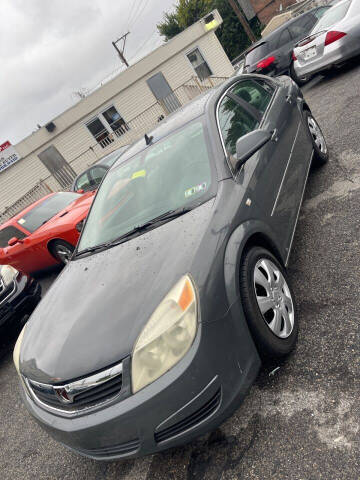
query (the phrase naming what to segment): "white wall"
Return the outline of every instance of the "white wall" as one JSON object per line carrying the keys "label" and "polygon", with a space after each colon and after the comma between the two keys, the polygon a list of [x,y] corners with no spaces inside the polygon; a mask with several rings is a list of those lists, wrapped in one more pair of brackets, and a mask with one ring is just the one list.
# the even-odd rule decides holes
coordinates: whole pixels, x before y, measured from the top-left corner
{"label": "white wall", "polygon": [[[23,158],[11,167],[0,174],[0,212],[12,204],[29,190],[40,179],[45,179],[49,174],[48,170],[43,166],[37,155],[53,144],[67,161],[71,163],[74,170],[78,173],[96,160],[96,155],[100,158],[120,145],[134,140],[133,131],[128,134],[108,147],[103,149],[99,145],[95,150],[95,155],[91,150],[73,162],[71,161],[97,143],[85,125],[86,122],[111,105],[115,106],[124,119],[129,122],[146,109],[157,102],[145,80],[158,72],[162,72],[173,90],[191,78],[195,73],[185,53],[198,46],[215,77],[228,77],[234,72],[233,68],[214,32],[209,32],[189,44],[182,50],[166,60],[155,68],[128,86],[125,90],[119,91],[119,82],[124,74],[120,74],[110,87],[106,85],[97,92],[96,98],[92,95],[55,119],[57,129],[64,127],[64,131],[58,135],[51,135],[44,128],[32,136],[19,143],[16,148]],[[95,100],[104,99],[103,97],[112,99],[95,105]],[[97,109],[89,113],[89,103]],[[163,56],[163,51],[161,46],[157,55]],[[157,123],[155,118],[150,120],[154,127]],[[67,123],[71,123],[73,118],[74,122],[72,126],[65,128]],[[78,120],[79,113],[87,113]],[[57,185],[49,180],[50,187]],[[104,93],[105,86],[108,90],[105,97]],[[157,106],[159,113],[161,113],[161,107]],[[34,149],[37,143],[38,148]]]}

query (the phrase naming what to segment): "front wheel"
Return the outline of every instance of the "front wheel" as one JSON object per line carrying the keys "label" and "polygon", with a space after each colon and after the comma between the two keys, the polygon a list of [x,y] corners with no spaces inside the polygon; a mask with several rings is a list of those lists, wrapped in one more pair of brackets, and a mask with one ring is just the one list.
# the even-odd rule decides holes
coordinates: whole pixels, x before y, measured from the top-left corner
{"label": "front wheel", "polygon": [[63,240],[56,240],[50,245],[49,249],[51,253],[58,261],[64,265],[66,265],[70,260],[74,251],[74,249],[73,245],[69,244],[69,243]]}
{"label": "front wheel", "polygon": [[309,111],[305,111],[304,114],[307,127],[311,136],[313,146],[314,150],[313,162],[315,166],[321,166],[327,163],[329,157],[328,153],[328,149],[326,143],[325,138],[320,127],[315,119]]}
{"label": "front wheel", "polygon": [[293,292],[289,284],[286,271],[272,254],[268,250],[257,246],[249,249],[244,253],[240,268],[240,290],[243,306],[248,324],[254,340],[262,357],[279,357],[289,354],[295,346],[298,334],[298,323]]}

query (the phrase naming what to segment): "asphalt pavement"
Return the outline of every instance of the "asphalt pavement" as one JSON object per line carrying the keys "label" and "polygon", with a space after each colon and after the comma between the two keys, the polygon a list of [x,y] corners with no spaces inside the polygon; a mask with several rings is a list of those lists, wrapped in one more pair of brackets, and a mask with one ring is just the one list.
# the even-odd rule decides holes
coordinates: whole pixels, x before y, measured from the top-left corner
{"label": "asphalt pavement", "polygon": [[[54,441],[30,418],[20,400],[17,377],[11,355],[13,339],[0,338],[0,476],[2,480],[52,479],[193,480],[267,479],[316,480],[356,480],[360,478],[360,379],[359,336],[360,299],[360,66],[358,61],[326,76],[318,76],[304,87],[305,97],[322,127],[330,150],[330,161],[328,165],[311,173],[295,237],[289,268],[290,277],[296,294],[301,324],[298,344],[295,352],[284,362],[264,365],[258,378],[244,402],[230,419],[215,431],[183,447],[138,460],[118,462],[97,462],[76,456]],[[57,275],[40,278],[44,292]]]}

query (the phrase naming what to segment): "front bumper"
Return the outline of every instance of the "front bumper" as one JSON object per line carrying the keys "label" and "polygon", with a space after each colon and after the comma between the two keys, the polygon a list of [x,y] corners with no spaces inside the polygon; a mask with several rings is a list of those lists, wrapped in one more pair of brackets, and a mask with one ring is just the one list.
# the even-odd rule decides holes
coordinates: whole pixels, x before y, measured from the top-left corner
{"label": "front bumper", "polygon": [[24,274],[19,274],[15,280],[14,289],[10,296],[5,301],[0,304],[0,327],[4,326],[10,322],[17,320],[21,320],[24,315],[31,314],[34,309],[41,298],[41,286],[33,279]]}
{"label": "front bumper", "polygon": [[[260,360],[244,321],[234,319],[229,315],[220,320],[200,325],[196,338],[190,350],[178,364],[157,380],[137,393],[118,400],[98,410],[69,417],[48,411],[41,407],[22,389],[22,395],[27,408],[44,429],[57,440],[78,453],[94,459],[105,460],[136,457],[150,454],[185,443],[215,428],[229,416],[236,409],[256,377],[260,366]],[[130,358],[123,361],[130,366]]]}

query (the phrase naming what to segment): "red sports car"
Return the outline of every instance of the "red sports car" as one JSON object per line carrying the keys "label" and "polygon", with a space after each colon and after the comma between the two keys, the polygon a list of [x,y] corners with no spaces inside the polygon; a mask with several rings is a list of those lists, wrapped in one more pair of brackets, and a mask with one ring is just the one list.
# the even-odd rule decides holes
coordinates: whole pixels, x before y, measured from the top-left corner
{"label": "red sports car", "polygon": [[83,222],[87,215],[94,197],[94,191],[82,195],[74,192],[60,192],[51,194],[34,203],[10,220],[0,226],[0,265],[8,264],[25,273],[35,272],[57,264],[66,264],[71,256],[79,237]]}

